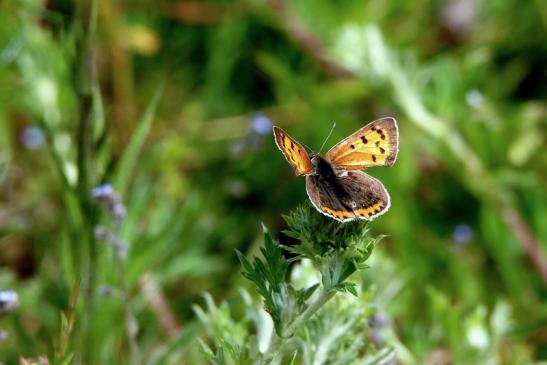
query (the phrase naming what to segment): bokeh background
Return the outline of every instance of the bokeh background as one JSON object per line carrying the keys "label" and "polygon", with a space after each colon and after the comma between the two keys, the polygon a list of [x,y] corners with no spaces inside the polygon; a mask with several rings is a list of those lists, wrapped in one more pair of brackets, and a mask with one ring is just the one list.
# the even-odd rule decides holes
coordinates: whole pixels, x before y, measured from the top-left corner
{"label": "bokeh background", "polygon": [[[131,311],[142,363],[206,363],[197,339],[205,336],[191,306],[203,303],[203,292],[237,307],[238,288],[247,288],[234,249],[253,255],[261,245],[261,222],[283,240],[284,215],[307,199],[302,178],[297,178],[274,144],[270,125],[278,125],[312,148],[318,149],[334,121],[338,124],[327,144],[328,148],[371,120],[385,116],[397,117],[400,129],[400,151],[395,167],[369,170],[388,188],[393,202],[389,212],[369,225],[375,234],[387,236],[374,252],[370,268],[361,273],[363,287],[375,288],[374,297],[391,332],[383,341],[396,348],[399,364],[529,364],[547,360],[547,3],[543,1],[498,0],[398,1],[237,0],[233,1],[0,0],[0,289],[18,293],[18,307],[1,318],[0,363],[17,364],[19,357],[47,356],[51,362],[76,354],[72,361],[85,364],[130,363],[124,316]],[[111,227],[116,237],[97,237],[97,226]]]}

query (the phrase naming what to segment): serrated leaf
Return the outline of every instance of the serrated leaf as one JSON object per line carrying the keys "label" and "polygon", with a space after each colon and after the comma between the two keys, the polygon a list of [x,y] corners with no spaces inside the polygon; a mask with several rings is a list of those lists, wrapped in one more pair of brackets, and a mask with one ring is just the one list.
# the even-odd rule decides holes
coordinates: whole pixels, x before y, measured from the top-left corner
{"label": "serrated leaf", "polygon": [[307,300],[316,290],[319,286],[319,283],[317,283],[304,290],[303,289],[303,294],[302,296],[303,300]]}
{"label": "serrated leaf", "polygon": [[345,282],[336,287],[336,289],[343,292],[347,292],[357,297],[358,295],[356,289],[356,284],[354,283],[349,282]]}
{"label": "serrated leaf", "polygon": [[236,249],[236,254],[238,258],[238,259],[243,267],[243,272],[245,276],[245,273],[251,273],[253,272],[253,268],[251,263],[250,262],[240,251]]}

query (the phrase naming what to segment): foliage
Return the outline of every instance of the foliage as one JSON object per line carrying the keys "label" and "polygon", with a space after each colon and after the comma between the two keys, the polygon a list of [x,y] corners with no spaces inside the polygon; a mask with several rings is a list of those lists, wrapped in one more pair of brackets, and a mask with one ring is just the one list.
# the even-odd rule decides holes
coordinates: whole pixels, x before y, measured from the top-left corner
{"label": "foliage", "polygon": [[[265,310],[271,317],[261,313],[261,309],[249,299],[249,295],[244,292],[246,318],[252,318],[258,338],[254,338],[247,322],[233,320],[226,303],[216,308],[210,296],[206,296],[207,312],[197,307],[197,313],[216,345],[214,350],[204,343],[204,352],[213,364],[297,364],[387,364],[392,358],[392,352],[388,347],[378,350],[367,337],[374,330],[366,323],[376,310],[373,305],[359,302],[354,283],[348,282],[348,278],[358,267],[362,267],[372,251],[375,240],[368,236],[366,228],[361,223],[341,225],[315,212],[308,203],[286,217],[292,236],[304,238],[286,249],[300,255],[292,259],[285,258],[279,243],[273,240],[268,230],[264,227],[264,246],[261,250],[263,258],[255,258],[252,263],[242,254],[238,252],[243,268],[243,276],[252,282],[264,302]],[[296,261],[299,266],[306,265],[300,260],[308,260],[321,276],[320,281],[298,289],[288,275],[289,261]],[[354,297],[342,296],[334,297],[336,293],[350,291]],[[270,328],[269,321],[273,322],[274,334]]]}
{"label": "foliage", "polygon": [[[265,359],[286,340],[291,351],[279,356],[297,363],[345,362],[348,356],[378,363],[392,357],[402,364],[527,364],[546,361],[547,231],[546,118],[547,9],[544,1],[451,0],[446,2],[271,0],[160,1],[155,2],[2,0],[0,4],[0,293],[16,293],[17,304],[4,313],[0,297],[0,363],[120,364],[194,364]],[[367,171],[382,181],[391,195],[391,210],[371,223],[336,224],[302,203],[307,200],[303,179],[294,176],[273,142],[270,125],[278,124],[312,148],[320,146],[334,120],[338,126],[328,144],[334,143],[377,117],[396,116],[400,129],[400,152],[395,166]],[[261,220],[273,234],[260,230]],[[384,237],[378,245],[372,237]]]}

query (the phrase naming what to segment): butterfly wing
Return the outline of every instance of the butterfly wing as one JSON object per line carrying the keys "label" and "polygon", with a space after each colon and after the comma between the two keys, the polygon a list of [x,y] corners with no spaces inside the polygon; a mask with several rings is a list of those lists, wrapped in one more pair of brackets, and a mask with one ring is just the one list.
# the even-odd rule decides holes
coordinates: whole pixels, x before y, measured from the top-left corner
{"label": "butterfly wing", "polygon": [[328,151],[325,157],[335,166],[348,170],[357,170],[370,167],[379,166],[389,166],[393,165],[396,159],[398,151],[398,128],[395,118],[380,118],[372,122],[357,131],[337,144]]}
{"label": "butterfly wing", "polygon": [[356,217],[351,208],[343,203],[340,197],[346,194],[341,194],[332,188],[332,186],[325,184],[323,180],[314,175],[308,175],[306,178],[306,188],[308,196],[314,207],[321,213],[325,215],[341,222],[346,222],[357,218]]}
{"label": "butterfly wing", "polygon": [[277,145],[298,176],[309,174],[314,170],[310,159],[305,149],[295,140],[279,127],[273,126],[273,132],[275,137],[275,141]]}
{"label": "butterfly wing", "polygon": [[372,220],[386,212],[390,206],[390,198],[385,188],[381,182],[369,175],[361,171],[349,171],[339,170],[336,182],[336,184],[327,183],[322,179],[314,175],[310,175],[306,177],[306,184],[307,192],[311,202],[317,210],[323,214],[342,222],[346,222],[356,219]]}
{"label": "butterfly wing", "polygon": [[355,216],[360,219],[372,220],[386,212],[390,206],[390,198],[388,193],[383,184],[378,180],[362,171],[356,170],[351,171],[343,171],[339,176],[340,185],[344,188],[349,197],[347,205],[351,207]]}

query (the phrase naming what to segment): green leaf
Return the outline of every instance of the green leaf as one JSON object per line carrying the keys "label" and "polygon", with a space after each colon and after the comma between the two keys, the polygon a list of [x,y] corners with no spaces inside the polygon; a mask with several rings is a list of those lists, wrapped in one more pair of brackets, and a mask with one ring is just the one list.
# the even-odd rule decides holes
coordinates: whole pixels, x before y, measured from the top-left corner
{"label": "green leaf", "polygon": [[138,157],[148,135],[163,89],[163,85],[160,85],[155,92],[137,126],[131,137],[130,141],[120,161],[114,181],[115,189],[123,196],[125,193],[129,182],[139,161]]}
{"label": "green leaf", "polygon": [[346,282],[339,284],[336,288],[338,291],[351,293],[353,295],[357,297],[358,295],[356,289],[356,284],[354,283],[349,282]]}
{"label": "green leaf", "polygon": [[303,291],[302,299],[307,300],[316,290],[319,286],[319,283],[317,283],[304,290]]}

